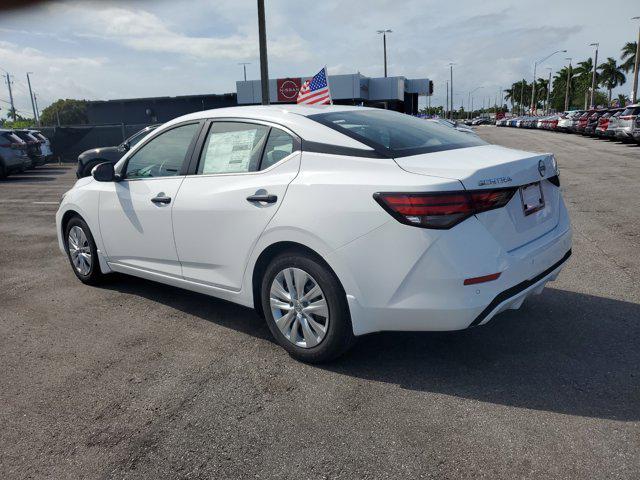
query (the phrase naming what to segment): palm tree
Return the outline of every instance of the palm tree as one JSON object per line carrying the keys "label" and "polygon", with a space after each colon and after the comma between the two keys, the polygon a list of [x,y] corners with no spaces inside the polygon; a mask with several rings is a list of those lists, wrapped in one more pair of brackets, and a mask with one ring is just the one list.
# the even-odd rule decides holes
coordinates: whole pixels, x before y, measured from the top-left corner
{"label": "palm tree", "polygon": [[612,89],[626,82],[626,78],[622,71],[621,67],[617,65],[616,59],[608,56],[606,62],[602,63],[598,68],[601,72],[599,76],[600,78],[599,83],[603,86],[608,89],[609,95],[608,94],[609,106],[611,103],[612,93]]}
{"label": "palm tree", "polygon": [[623,94],[619,94],[617,98],[617,100],[619,104],[620,107],[622,107],[626,106],[629,101],[629,97]]}
{"label": "palm tree", "polygon": [[[547,92],[549,80],[544,78],[539,78],[536,83],[536,97],[539,101],[543,102],[544,110],[547,110],[546,104]],[[537,104],[536,107],[537,110]]]}
{"label": "palm tree", "polygon": [[626,72],[632,71],[635,65],[635,59],[637,48],[637,42],[627,42],[621,50],[621,59],[623,62],[619,67]]}
{"label": "palm tree", "polygon": [[[586,60],[578,63],[578,64],[574,71],[579,80],[588,80],[588,82],[591,82],[593,69],[593,61],[591,57]],[[597,75],[596,71],[596,83],[598,82]]]}

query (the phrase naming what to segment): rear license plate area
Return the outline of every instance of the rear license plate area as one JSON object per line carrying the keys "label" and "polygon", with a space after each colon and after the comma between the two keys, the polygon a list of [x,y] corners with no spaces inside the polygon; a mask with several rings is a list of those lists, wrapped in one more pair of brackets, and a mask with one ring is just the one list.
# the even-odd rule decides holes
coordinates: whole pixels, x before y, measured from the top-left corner
{"label": "rear license plate area", "polygon": [[544,208],[545,204],[542,188],[540,181],[520,187],[519,189],[524,215],[527,216],[532,214]]}

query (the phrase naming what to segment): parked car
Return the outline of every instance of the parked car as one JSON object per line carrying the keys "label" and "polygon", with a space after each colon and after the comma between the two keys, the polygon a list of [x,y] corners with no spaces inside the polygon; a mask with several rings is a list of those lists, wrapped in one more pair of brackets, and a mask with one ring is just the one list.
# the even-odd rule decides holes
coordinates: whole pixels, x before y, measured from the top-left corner
{"label": "parked car", "polygon": [[16,172],[22,172],[32,164],[27,155],[27,144],[11,130],[4,129],[0,129],[0,180],[5,178],[10,174]]}
{"label": "parked car", "polygon": [[640,104],[635,104],[626,107],[622,114],[618,118],[618,125],[616,129],[616,136],[619,140],[626,141],[633,141],[634,137],[633,138],[634,127],[639,114],[640,114]]}
{"label": "parked car", "polygon": [[575,132],[575,128],[577,125],[578,119],[584,112],[584,110],[577,110],[573,111],[568,111],[561,115],[558,122],[558,130],[564,132]]}
{"label": "parked car", "polygon": [[633,139],[638,143],[640,143],[640,115],[636,117],[632,132]]}
{"label": "parked car", "polygon": [[45,163],[45,159],[41,152],[40,145],[41,141],[32,135],[27,129],[13,130],[13,132],[27,144],[27,155],[31,160],[31,164],[30,168],[43,165]]}
{"label": "parked car", "polygon": [[605,137],[607,133],[611,119],[618,113],[622,112],[625,109],[616,108],[618,109],[610,109],[606,112],[598,119],[598,123],[595,129],[595,135],[601,137]]}
{"label": "parked car", "polygon": [[591,114],[588,118],[582,135],[594,136],[596,135],[595,130],[598,125],[600,118],[608,112],[608,110],[597,110]]}
{"label": "parked car", "polygon": [[604,137],[611,140],[616,140],[616,132],[619,126],[619,118],[625,109],[626,108],[620,108],[613,114],[609,118],[608,124],[606,129],[604,133]]}
{"label": "parked car", "polygon": [[40,142],[40,152],[44,159],[44,163],[51,161],[53,156],[53,152],[51,146],[50,140],[46,137],[38,130],[28,130],[30,134]]}
{"label": "parked car", "polygon": [[428,119],[426,120],[439,123],[450,128],[453,128],[460,132],[477,136],[477,133],[471,128],[464,125],[464,124],[441,118],[436,119]]}
{"label": "parked car", "polygon": [[438,124],[393,111],[352,106],[283,106],[232,107],[192,113],[164,124],[128,151],[117,164],[102,163],[64,195],[55,218],[59,243],[79,281],[92,285],[113,270],[192,290],[258,309],[279,344],[295,357],[308,362],[327,361],[345,352],[357,336],[384,330],[456,330],[485,324],[500,311],[519,307],[527,296],[540,292],[546,283],[556,278],[571,253],[571,226],[561,192],[556,162],[552,154],[529,153],[488,144],[481,139]]}
{"label": "parked car", "polygon": [[589,117],[596,111],[595,109],[591,109],[586,111],[578,118],[578,120],[577,124],[575,128],[575,133],[577,133],[584,134],[585,128],[586,128]]}
{"label": "parked car", "polygon": [[93,168],[98,164],[108,162],[114,164],[119,161],[126,152],[133,147],[148,134],[160,125],[149,125],[128,138],[119,145],[111,147],[99,147],[85,151],[79,155],[76,174],[77,178],[86,177],[90,175]]}

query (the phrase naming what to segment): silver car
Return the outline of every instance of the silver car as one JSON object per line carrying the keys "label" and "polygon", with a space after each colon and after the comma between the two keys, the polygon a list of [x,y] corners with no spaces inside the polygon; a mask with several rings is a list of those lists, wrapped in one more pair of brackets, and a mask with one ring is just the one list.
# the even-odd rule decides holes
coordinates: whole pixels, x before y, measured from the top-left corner
{"label": "silver car", "polygon": [[640,113],[640,104],[635,104],[626,107],[626,108],[618,118],[618,125],[616,129],[616,137],[623,141],[633,141],[634,129],[636,122]]}
{"label": "silver car", "polygon": [[0,130],[0,179],[6,178],[11,173],[18,172],[22,172],[31,164],[27,154],[27,144],[10,130]]}

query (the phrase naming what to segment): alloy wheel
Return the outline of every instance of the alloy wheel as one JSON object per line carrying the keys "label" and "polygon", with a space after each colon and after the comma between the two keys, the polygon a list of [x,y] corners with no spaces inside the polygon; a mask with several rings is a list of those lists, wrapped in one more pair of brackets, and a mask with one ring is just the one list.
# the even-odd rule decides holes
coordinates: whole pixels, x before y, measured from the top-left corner
{"label": "alloy wheel", "polygon": [[322,342],[328,331],[330,317],[325,295],[317,282],[310,274],[298,268],[286,268],[278,273],[273,280],[270,289],[270,303],[272,315],[276,325],[285,338],[296,346],[304,348],[313,348]]}
{"label": "alloy wheel", "polygon": [[81,227],[77,226],[73,226],[69,231],[68,240],[68,249],[73,264],[78,273],[84,276],[88,275],[91,270],[92,262],[92,256],[89,242],[85,233]]}

